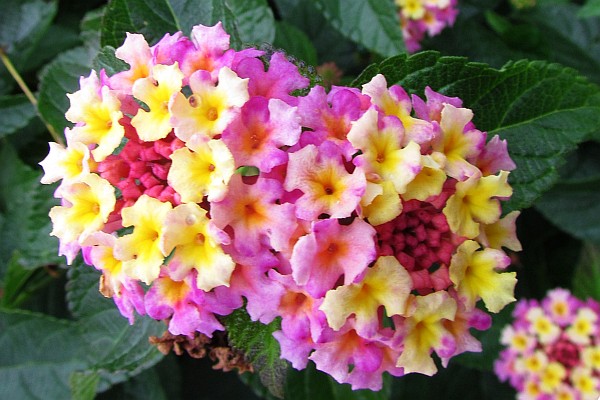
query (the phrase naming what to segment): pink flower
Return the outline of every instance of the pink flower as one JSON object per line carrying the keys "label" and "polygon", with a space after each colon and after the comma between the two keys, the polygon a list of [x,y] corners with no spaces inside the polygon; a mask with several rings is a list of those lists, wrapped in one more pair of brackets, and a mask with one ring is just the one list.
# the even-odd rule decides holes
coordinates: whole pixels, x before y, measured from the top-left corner
{"label": "pink flower", "polygon": [[157,320],[169,318],[169,332],[175,335],[186,335],[191,337],[197,331],[211,337],[214,331],[225,329],[216,318],[214,314],[227,315],[232,311],[215,300],[213,294],[204,292],[194,286],[195,279],[191,274],[181,281],[172,280],[164,269],[146,294],[145,301],[146,309],[149,316]]}
{"label": "pink flower", "polygon": [[236,71],[241,78],[249,78],[249,85],[248,89],[251,96],[260,96],[268,98],[273,98],[282,100],[291,105],[297,105],[298,99],[291,94],[296,90],[307,88],[309,80],[301,75],[295,65],[288,61],[283,53],[276,52],[271,57],[269,61],[269,69],[265,71],[263,62],[255,58],[247,58],[240,61],[237,66]]}
{"label": "pink flower", "polygon": [[299,190],[303,193],[296,203],[296,215],[300,218],[307,220],[312,220],[325,213],[332,218],[342,218],[350,216],[357,207],[366,187],[366,181],[364,173],[361,169],[357,168],[350,174],[346,169],[341,149],[331,142],[327,141],[319,146],[309,145],[289,155],[289,162],[284,187],[288,191]]}
{"label": "pink flower", "polygon": [[241,116],[232,122],[223,133],[222,138],[232,152],[236,166],[255,166],[262,172],[268,173],[276,166],[285,164],[288,160],[288,153],[281,148],[296,145],[301,133],[300,118],[297,113],[297,109],[278,99],[269,99],[262,97],[253,97],[241,108]]}
{"label": "pink flower", "polygon": [[300,238],[294,248],[291,258],[292,273],[295,281],[315,298],[321,297],[329,290],[334,288],[337,281],[343,275],[345,285],[351,284],[367,267],[369,263],[375,259],[374,229],[368,224],[360,219],[355,219],[350,225],[343,225],[334,219],[326,219],[313,223],[311,233]]}

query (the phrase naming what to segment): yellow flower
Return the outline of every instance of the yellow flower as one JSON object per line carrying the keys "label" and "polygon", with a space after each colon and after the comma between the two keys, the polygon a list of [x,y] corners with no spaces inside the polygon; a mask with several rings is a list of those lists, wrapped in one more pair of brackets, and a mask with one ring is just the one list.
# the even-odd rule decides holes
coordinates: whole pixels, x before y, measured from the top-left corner
{"label": "yellow flower", "polygon": [[507,197],[512,195],[512,189],[507,182],[508,176],[508,172],[502,171],[497,175],[493,175],[482,177],[479,173],[470,177],[466,181],[461,181],[456,184],[456,192],[448,200],[443,210],[451,230],[458,235],[472,239],[478,236],[480,231],[480,223],[491,224],[497,222],[501,214],[501,208],[500,201],[495,197]]}
{"label": "yellow flower", "polygon": [[53,207],[50,211],[50,217],[53,223],[53,230],[50,234],[57,237],[64,243],[78,242],[80,245],[89,235],[102,229],[114,207],[116,202],[114,190],[110,183],[95,174],[89,174],[77,182],[61,186],[56,192],[63,200],[63,205]]}
{"label": "yellow flower", "polygon": [[336,289],[328,291],[320,308],[325,313],[329,326],[335,330],[339,330],[351,314],[355,315],[357,332],[363,332],[367,336],[374,334],[379,327],[378,308],[383,305],[388,316],[404,314],[406,310],[408,297],[412,288],[412,281],[409,274],[394,256],[381,256],[373,267],[369,268],[363,280],[354,284],[342,286]]}
{"label": "yellow flower", "polygon": [[59,144],[52,142],[49,144],[50,150],[46,158],[38,164],[43,168],[45,173],[40,181],[44,184],[49,184],[61,180],[64,182],[74,182],[80,180],[96,168],[96,164],[92,158],[88,147],[84,144],[80,142],[69,142],[66,148]]}
{"label": "yellow flower", "polygon": [[409,317],[405,320],[402,328],[405,332],[404,349],[396,364],[399,367],[403,367],[405,373],[418,372],[430,376],[436,373],[437,369],[430,353],[434,349],[438,352],[444,348],[444,342],[455,343],[452,334],[444,327],[443,320],[454,320],[457,308],[456,302],[444,291],[439,291],[423,296],[414,296],[409,307]]}
{"label": "yellow flower", "polygon": [[204,196],[208,196],[209,201],[219,201],[226,195],[229,181],[235,170],[234,159],[226,145],[220,140],[211,140],[207,142],[202,138],[196,137],[187,142],[187,146],[179,149],[172,153],[171,158],[173,162],[168,174],[168,183],[181,197],[181,202],[188,202],[199,203],[203,201]]}
{"label": "yellow flower", "polygon": [[193,269],[197,269],[197,287],[205,291],[209,291],[215,287],[222,285],[229,286],[229,280],[236,264],[229,255],[224,253],[220,243],[228,238],[225,233],[212,226],[206,215],[206,211],[202,209],[195,203],[189,203],[180,205],[169,211],[166,217],[163,234],[160,245],[163,254],[173,254],[169,262],[170,277],[176,280],[182,280]]}
{"label": "yellow flower", "polygon": [[510,259],[502,251],[491,249],[479,250],[480,246],[476,241],[468,240],[459,246],[451,261],[449,269],[450,278],[454,285],[460,297],[464,299],[467,309],[472,309],[479,298],[483,300],[487,309],[492,312],[497,313],[506,305],[515,300],[513,295],[516,282],[516,272],[499,273],[499,270],[506,268],[510,263]]}
{"label": "yellow flower", "polygon": [[123,236],[118,239],[114,250],[115,256],[123,262],[123,270],[130,278],[139,279],[148,284],[158,278],[164,257],[169,255],[162,252],[160,246],[164,228],[164,222],[168,212],[172,207],[170,203],[165,203],[143,194],[133,206],[123,208],[121,212],[123,227],[133,226],[133,232]]}
{"label": "yellow flower", "polygon": [[402,203],[391,181],[384,181],[380,183],[367,182],[365,194],[361,199],[361,205],[362,215],[368,220],[371,225],[375,226],[383,224],[392,220],[402,213]]}
{"label": "yellow flower", "polygon": [[124,135],[124,128],[118,122],[124,116],[120,110],[121,104],[116,95],[106,86],[101,86],[96,73],[92,72],[88,78],[82,78],[80,90],[72,94],[67,94],[70,101],[70,107],[64,117],[77,125],[70,131],[72,142],[81,142],[86,145],[97,145],[91,152],[96,162],[103,160],[119,146]]}
{"label": "yellow flower", "polygon": [[144,141],[154,141],[164,138],[171,132],[172,128],[170,121],[171,115],[168,106],[170,100],[173,95],[181,90],[183,79],[183,74],[180,70],[177,63],[170,65],[164,65],[160,64],[153,66],[150,77],[138,79],[134,84],[132,90],[134,96],[145,103],[148,107],[149,111],[140,108],[135,116],[131,119],[131,124],[136,128],[139,138]]}

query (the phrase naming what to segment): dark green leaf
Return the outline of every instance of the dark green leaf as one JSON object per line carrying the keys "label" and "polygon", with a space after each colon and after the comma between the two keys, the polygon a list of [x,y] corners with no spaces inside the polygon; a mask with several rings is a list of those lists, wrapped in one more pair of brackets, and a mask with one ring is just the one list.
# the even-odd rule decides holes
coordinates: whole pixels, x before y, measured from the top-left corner
{"label": "dark green leaf", "polygon": [[314,363],[310,362],[305,370],[298,371],[290,368],[285,388],[286,394],[286,399],[293,400],[385,400],[390,398],[391,386],[391,377],[384,374],[384,386],[382,390],[377,392],[366,390],[360,390],[352,391],[350,384],[339,384],[330,376],[316,369]]}
{"label": "dark green leaf", "polygon": [[112,384],[123,381],[129,376],[133,376],[158,362],[163,356],[157,349],[148,343],[148,336],[160,336],[165,329],[164,323],[147,318],[138,317],[134,325],[130,326],[127,320],[119,312],[111,300],[103,298],[98,290],[98,286],[100,274],[97,270],[80,262],[76,262],[71,268],[69,274],[69,282],[67,286],[67,296],[69,307],[75,316],[79,317],[78,326],[80,334],[85,337],[89,347],[87,355],[90,362],[88,371],[99,371],[100,377],[99,389],[105,389]]}
{"label": "dark green leaf", "polygon": [[252,44],[273,43],[275,36],[275,20],[272,12],[266,0],[229,0],[228,3],[236,20],[239,35],[242,42],[246,44]]}
{"label": "dark green leaf", "polygon": [[500,383],[498,379],[492,372],[486,371],[474,370],[455,363],[453,358],[447,368],[431,377],[419,374],[410,374],[394,380],[392,399],[400,399],[423,400],[436,399],[459,400],[515,400],[515,391],[506,383]]}
{"label": "dark green leaf", "polygon": [[151,368],[112,388],[109,391],[102,394],[103,398],[114,400],[166,400],[170,399],[161,384],[160,378],[155,368]]}
{"label": "dark green leaf", "polygon": [[93,62],[93,66],[94,70],[98,71],[102,69],[106,71],[107,75],[111,76],[119,72],[124,71],[129,69],[129,65],[115,56],[115,48],[108,46],[104,46],[100,51],[96,57]]}
{"label": "dark green leaf", "polygon": [[73,323],[39,314],[20,311],[14,311],[0,310],[0,346],[3,350],[0,354],[0,398],[7,399],[67,399],[71,395],[69,378],[72,372],[85,368],[86,364],[85,353],[89,347],[83,338],[77,335]]}
{"label": "dark green leaf", "polygon": [[2,2],[2,18],[0,24],[0,48],[3,48],[10,55],[15,66],[19,69],[24,66],[22,64],[32,52],[38,41],[42,38],[56,14],[57,8],[57,1],[46,2],[41,0],[30,0],[26,1],[18,0],[6,0]]}
{"label": "dark green leaf", "polygon": [[36,71],[43,67],[60,54],[77,46],[81,45],[81,41],[78,30],[73,27],[67,27],[62,25],[52,24],[45,33],[43,38],[39,41],[25,62],[21,71]]}
{"label": "dark green leaf", "polygon": [[100,47],[100,39],[102,26],[102,22],[105,11],[105,7],[104,6],[97,9],[90,11],[86,13],[81,21],[80,27],[81,31],[80,35],[87,47],[98,48]]}
{"label": "dark green leaf", "polygon": [[600,243],[600,161],[597,157],[600,153],[600,143],[589,142],[584,144],[578,151],[572,154],[561,178],[560,182],[542,196],[536,203],[537,209],[549,220],[561,229],[576,237],[581,239]]}
{"label": "dark green leaf", "polygon": [[164,36],[165,33],[173,33],[182,29],[176,20],[172,9],[169,3],[165,0],[112,0],[107,6],[103,19],[101,35],[101,46],[111,46],[117,48],[122,44],[126,36],[126,32],[135,33],[142,33],[149,43],[154,43]]}
{"label": "dark green leaf", "polygon": [[173,33],[177,31],[182,31],[188,36],[192,27],[198,24],[213,25],[222,20],[225,29],[231,36],[231,45],[236,48],[240,44],[233,14],[225,2],[216,0],[115,0],[110,2],[104,15],[101,36],[101,46],[119,47],[123,42],[127,32],[143,34],[150,44],[154,44],[167,33]]}
{"label": "dark green leaf", "polygon": [[514,190],[511,200],[504,206],[505,210],[526,208],[555,183],[558,177],[557,169],[564,161],[564,157],[588,136],[597,131],[600,126],[600,94],[597,87],[571,69],[539,61],[530,62],[525,60],[509,63],[499,70],[458,57],[441,57],[437,52],[424,52],[409,57],[404,55],[390,58],[377,65],[370,66],[353,84],[358,86],[368,81],[377,73],[381,73],[387,77],[388,84],[399,84],[409,91],[421,94],[426,86],[445,94],[462,98],[465,106],[474,110],[474,122],[479,129],[487,131],[490,137],[496,134],[508,141],[509,151],[518,168],[511,173],[510,181]]}
{"label": "dark green leaf", "polygon": [[43,70],[40,76],[41,83],[39,96],[38,109],[44,119],[54,127],[57,132],[62,133],[68,123],[64,115],[68,109],[70,104],[66,94],[76,92],[79,88],[79,78],[83,76],[89,76],[94,55],[90,49],[79,47],[61,54]]}
{"label": "dark green leaf", "polygon": [[30,120],[36,116],[36,111],[25,95],[16,95],[12,96],[0,96],[0,138],[14,133],[28,125]]}
{"label": "dark green leaf", "polygon": [[6,265],[16,251],[19,252],[18,263],[25,268],[34,269],[43,265],[60,263],[61,259],[57,256],[58,242],[54,237],[49,236],[51,229],[51,222],[48,216],[50,208],[57,203],[52,194],[56,187],[40,184],[41,173],[24,164],[9,145],[0,146],[0,212],[5,215],[0,231],[0,271],[5,270]]}
{"label": "dark green leaf", "polygon": [[585,4],[581,9],[578,14],[581,17],[587,18],[590,17],[600,16],[600,0],[588,0]]}
{"label": "dark green leaf", "polygon": [[72,266],[68,270],[67,294],[66,298],[69,309],[73,316],[78,319],[83,318],[100,313],[107,310],[114,309],[115,306],[113,301],[102,296],[99,291],[99,280],[100,274],[94,267],[86,265],[78,258]]}
{"label": "dark green leaf", "polygon": [[294,26],[283,21],[276,21],[276,34],[273,44],[276,48],[280,48],[286,51],[287,54],[292,55],[310,65],[316,66],[318,61],[317,58],[317,52],[311,41],[305,33]]}
{"label": "dark green leaf", "polygon": [[6,273],[2,280],[3,282],[2,287],[3,291],[0,300],[0,307],[9,308],[16,308],[30,297],[35,289],[44,284],[47,279],[47,273],[41,269],[37,269],[25,268],[19,263],[20,255],[19,251],[15,251],[12,258],[9,260]]}
{"label": "dark green leaf", "polygon": [[600,43],[598,39],[600,32],[600,18],[582,19],[576,18],[580,8],[573,4],[549,4],[544,6],[539,6],[532,10],[523,20],[527,24],[535,26],[539,30],[544,41],[537,50],[537,58],[542,58],[575,68],[595,82],[600,84]]}
{"label": "dark green leaf", "polygon": [[592,298],[600,302],[600,250],[597,244],[588,243],[584,247],[583,256],[576,268],[572,286],[573,294],[581,299]]}
{"label": "dark green leaf", "polygon": [[390,1],[370,0],[360,1],[318,0],[316,4],[330,23],[342,34],[372,51],[384,56],[396,55],[405,51],[400,25],[394,3]]}
{"label": "dark green leaf", "polygon": [[243,309],[238,309],[228,316],[224,318],[224,323],[227,329],[229,342],[234,347],[244,352],[247,356],[260,376],[261,381],[270,391],[275,397],[283,398],[285,377],[288,365],[286,361],[280,359],[280,349],[279,344],[272,334],[275,331],[279,329],[279,321],[275,321],[267,325],[257,322],[252,322],[247,312]]}
{"label": "dark green leaf", "polygon": [[96,372],[87,373],[83,372],[75,372],[70,375],[71,399],[74,400],[93,400],[95,397],[98,384],[100,379],[100,375]]}

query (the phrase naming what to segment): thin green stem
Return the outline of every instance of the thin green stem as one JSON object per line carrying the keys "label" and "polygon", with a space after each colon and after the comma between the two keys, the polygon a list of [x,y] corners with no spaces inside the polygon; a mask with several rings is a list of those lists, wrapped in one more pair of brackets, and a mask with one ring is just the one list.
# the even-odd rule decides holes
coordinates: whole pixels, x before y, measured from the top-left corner
{"label": "thin green stem", "polygon": [[[28,99],[33,106],[37,109],[37,100],[24,81],[12,63],[7,55],[1,47],[0,49],[0,58],[10,74],[17,83]],[[54,140],[59,144],[64,145],[64,141],[56,131],[53,126],[48,123],[38,112],[40,118],[45,124],[47,129]]]}

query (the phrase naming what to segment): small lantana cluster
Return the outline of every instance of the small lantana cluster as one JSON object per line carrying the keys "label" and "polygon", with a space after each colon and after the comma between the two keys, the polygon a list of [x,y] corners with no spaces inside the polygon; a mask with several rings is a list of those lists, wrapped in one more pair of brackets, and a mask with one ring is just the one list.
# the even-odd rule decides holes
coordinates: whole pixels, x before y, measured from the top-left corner
{"label": "small lantana cluster", "polygon": [[600,392],[600,304],[590,298],[584,302],[573,296],[568,290],[559,288],[550,291],[542,301],[524,299],[518,302],[513,313],[515,319],[512,325],[508,325],[502,330],[501,343],[506,346],[495,364],[495,372],[502,381],[508,381],[518,392],[518,399],[545,400],[557,399],[566,400],[598,400]]}
{"label": "small lantana cluster", "polygon": [[406,47],[409,52],[413,52],[418,51],[421,47],[421,42],[425,37],[426,34],[431,37],[439,34],[445,27],[453,25],[458,14],[457,0],[395,0],[397,7],[402,29],[403,36]]}
{"label": "small lantana cluster", "polygon": [[268,56],[253,48],[237,51],[229,48],[229,37],[219,23],[213,27],[195,26],[189,39],[181,34],[167,35],[151,47],[141,35],[130,33],[115,55],[129,64],[129,69],[108,77],[103,70],[81,79],[81,89],[69,96],[71,105],[65,117],[75,125],[66,129],[67,147],[51,142],[49,156],[42,162],[45,184],[62,180],[55,194],[62,202],[49,213],[63,253],[70,263],[81,250],[85,261],[102,272],[101,292],[113,298],[121,313],[133,322],[135,312],[166,321],[172,335],[210,335],[225,328],[220,318],[243,306],[253,320],[268,324],[278,318],[282,328],[273,334],[280,343],[282,357],[301,370],[310,360],[337,380],[355,388],[381,389],[383,371],[398,376],[413,372],[431,375],[437,371],[433,352],[446,364],[451,357],[466,351],[481,351],[480,343],[470,334],[470,328],[484,330],[490,326],[490,316],[476,306],[481,299],[489,311],[497,312],[514,299],[515,272],[502,272],[511,261],[502,248],[521,249],[515,234],[516,211],[501,218],[501,201],[513,194],[506,178],[514,167],[504,142],[475,128],[472,111],[463,107],[460,99],[447,97],[426,88],[426,100],[408,94],[397,84],[389,88],[383,75],[377,75],[361,89],[335,86],[328,92],[321,86],[309,87],[309,82],[281,52]]}

